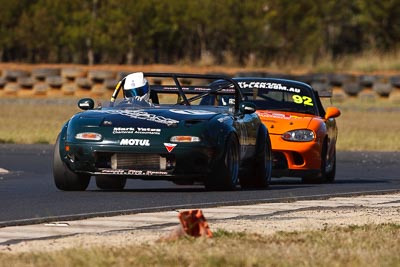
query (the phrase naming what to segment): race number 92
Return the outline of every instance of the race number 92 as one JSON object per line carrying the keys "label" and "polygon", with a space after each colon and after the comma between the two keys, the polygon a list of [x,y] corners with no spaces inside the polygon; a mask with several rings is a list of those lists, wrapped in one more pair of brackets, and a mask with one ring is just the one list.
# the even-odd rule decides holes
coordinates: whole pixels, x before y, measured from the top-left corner
{"label": "race number 92", "polygon": [[302,104],[310,106],[313,106],[312,98],[307,96],[294,95],[292,96],[294,103],[298,104]]}

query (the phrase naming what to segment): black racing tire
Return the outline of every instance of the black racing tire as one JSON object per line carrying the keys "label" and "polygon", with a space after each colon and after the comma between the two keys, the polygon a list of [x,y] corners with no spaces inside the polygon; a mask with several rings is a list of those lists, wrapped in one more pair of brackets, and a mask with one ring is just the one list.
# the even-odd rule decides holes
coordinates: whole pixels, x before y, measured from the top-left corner
{"label": "black racing tire", "polygon": [[375,82],[372,87],[373,91],[377,93],[379,96],[386,97],[390,95],[390,94],[393,90],[392,84],[387,82]]}
{"label": "black racing tire", "polygon": [[360,75],[359,79],[360,83],[361,86],[364,87],[372,87],[375,82],[376,81],[378,77],[375,75]]}
{"label": "black racing tire", "polygon": [[321,163],[319,171],[320,172],[314,175],[309,175],[302,177],[302,183],[307,184],[320,184],[325,182],[326,173],[327,155],[326,157],[327,151],[327,144],[325,140],[321,152]]}
{"label": "black racing tire", "polygon": [[84,191],[88,187],[90,180],[90,175],[82,174],[78,174],[70,170],[66,164],[61,160],[59,145],[60,147],[60,135],[57,139],[55,146],[53,160],[53,173],[54,181],[56,186],[59,190],[68,191]]}
{"label": "black racing tire", "polygon": [[61,92],[62,91],[64,95],[74,95],[77,90],[78,90],[78,86],[74,83],[64,83],[61,88]]}
{"label": "black racing tire", "polygon": [[106,190],[123,190],[126,184],[126,180],[128,180],[124,177],[114,176],[97,176],[95,177],[96,181],[96,184],[99,189]]}
{"label": "black racing tire", "polygon": [[394,75],[396,76],[391,76],[390,81],[391,85],[397,88],[400,88],[400,75]]}
{"label": "black racing tire", "polygon": [[[261,138],[258,138],[256,145],[256,152],[255,156],[251,160],[251,164],[246,167],[251,169],[245,172],[245,175],[240,176],[240,183],[242,188],[245,189],[253,188],[254,189],[263,189],[268,187],[271,181],[272,169],[272,151],[270,139],[267,133],[267,137],[265,140],[261,140]],[[265,135],[265,130],[264,132],[261,127],[259,130],[259,137],[264,137]]]}
{"label": "black racing tire", "polygon": [[336,147],[335,149],[331,160],[332,168],[332,169],[328,171],[326,171],[325,176],[325,181],[328,183],[333,183],[335,182],[336,170]]}
{"label": "black racing tire", "polygon": [[29,77],[31,72],[23,70],[17,70],[7,69],[3,71],[3,75],[1,76],[5,77],[6,80],[10,82],[16,82],[18,78],[23,77]]}
{"label": "black racing tire", "polygon": [[352,96],[357,96],[361,91],[363,89],[359,82],[360,81],[348,81],[350,82],[345,82],[342,86],[343,90],[347,95]]}
{"label": "black racing tire", "polygon": [[63,78],[60,76],[49,76],[45,78],[45,82],[50,86],[53,88],[61,88],[64,82]]}
{"label": "black racing tire", "polygon": [[80,68],[74,68],[68,67],[66,68],[62,68],[61,71],[61,76],[66,79],[70,81],[74,81],[76,78],[81,77],[85,77],[87,73],[86,72],[86,71]]}
{"label": "black racing tire", "polygon": [[35,82],[33,78],[31,77],[19,77],[17,80],[18,84],[22,87],[20,88],[30,89],[34,86]]}
{"label": "black racing tire", "polygon": [[237,138],[234,134],[230,134],[226,139],[224,151],[220,161],[215,164],[210,175],[206,179],[205,184],[206,190],[232,190],[236,189],[239,181],[238,177],[239,171],[239,158],[240,160],[239,143]]}
{"label": "black racing tire", "polygon": [[302,177],[302,182],[308,184],[332,183],[333,183],[335,179],[336,169],[336,152],[335,150],[333,161],[332,160],[333,168],[329,171],[327,171],[328,157],[327,155],[328,151],[327,142],[325,139],[321,153],[321,165],[320,170],[318,175],[314,176],[308,176]]}
{"label": "black racing tire", "polygon": [[22,87],[18,84],[14,82],[7,82],[4,87],[4,91],[3,92],[8,95],[14,95],[18,93],[18,92],[21,88]]}
{"label": "black racing tire", "polygon": [[116,79],[105,79],[103,83],[105,88],[109,90],[111,90],[115,89],[116,86],[118,82]]}
{"label": "black racing tire", "polygon": [[7,80],[4,78],[6,77],[0,77],[0,87],[1,89],[4,88],[5,84],[6,86]]}
{"label": "black racing tire", "polygon": [[87,78],[85,77],[77,77],[75,81],[76,85],[79,87],[83,89],[91,89],[93,85],[93,82]]}
{"label": "black racing tire", "polygon": [[36,95],[46,95],[46,93],[50,90],[50,86],[48,84],[41,82],[37,82],[39,83],[35,83],[33,87],[33,94]]}
{"label": "black racing tire", "polygon": [[313,89],[318,92],[320,96],[326,95],[330,95],[332,91],[332,86],[327,82],[314,81],[310,84]]}
{"label": "black racing tire", "polygon": [[34,68],[31,73],[31,76],[37,80],[42,81],[43,81],[48,77],[55,76],[59,76],[61,72],[61,69],[59,68]]}
{"label": "black racing tire", "polygon": [[339,87],[343,86],[346,82],[351,81],[353,76],[349,74],[338,73],[334,73],[330,75],[329,74],[329,78],[328,76],[331,85],[335,86],[339,86]]}
{"label": "black racing tire", "polygon": [[253,71],[242,71],[237,73],[236,72],[235,77],[266,77],[268,76],[267,73],[260,71],[261,72]]}
{"label": "black racing tire", "polygon": [[115,79],[116,75],[113,71],[103,70],[89,70],[87,75],[88,79],[94,82],[95,83],[103,83],[105,80],[110,79]]}

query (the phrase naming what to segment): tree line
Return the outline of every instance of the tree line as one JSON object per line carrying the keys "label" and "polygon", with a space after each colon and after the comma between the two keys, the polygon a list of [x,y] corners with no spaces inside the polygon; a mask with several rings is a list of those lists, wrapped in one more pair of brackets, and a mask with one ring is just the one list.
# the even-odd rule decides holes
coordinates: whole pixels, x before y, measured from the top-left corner
{"label": "tree line", "polygon": [[263,65],[273,62],[280,64],[309,62],[316,63],[322,59],[334,59],[346,55],[357,54],[365,51],[390,52],[399,49],[400,33],[400,0],[254,0],[248,1],[236,0],[86,0],[0,0],[0,62],[48,63],[109,64],[148,64],[153,63],[172,64],[194,62],[203,62],[213,64],[246,64]]}

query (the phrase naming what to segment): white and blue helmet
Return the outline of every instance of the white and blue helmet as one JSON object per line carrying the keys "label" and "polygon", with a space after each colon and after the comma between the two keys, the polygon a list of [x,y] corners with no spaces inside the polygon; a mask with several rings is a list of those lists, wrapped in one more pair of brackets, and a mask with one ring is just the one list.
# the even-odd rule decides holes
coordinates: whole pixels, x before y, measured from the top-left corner
{"label": "white and blue helmet", "polygon": [[148,81],[144,77],[144,76],[143,72],[138,72],[127,75],[125,78],[124,88],[124,96],[127,98],[133,98],[141,100],[145,100],[148,101],[149,99],[150,91],[150,87]]}

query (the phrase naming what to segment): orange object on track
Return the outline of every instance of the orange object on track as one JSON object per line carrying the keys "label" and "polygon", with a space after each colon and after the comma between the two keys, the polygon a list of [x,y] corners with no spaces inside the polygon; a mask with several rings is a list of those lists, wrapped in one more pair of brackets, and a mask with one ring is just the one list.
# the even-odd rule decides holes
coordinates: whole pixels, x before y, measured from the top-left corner
{"label": "orange object on track", "polygon": [[198,237],[203,236],[208,237],[212,237],[212,233],[206,220],[201,210],[191,210],[179,212],[178,216],[182,226],[185,233],[191,236]]}

